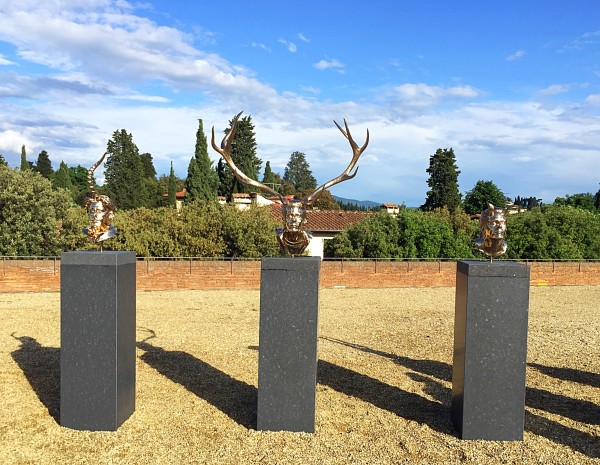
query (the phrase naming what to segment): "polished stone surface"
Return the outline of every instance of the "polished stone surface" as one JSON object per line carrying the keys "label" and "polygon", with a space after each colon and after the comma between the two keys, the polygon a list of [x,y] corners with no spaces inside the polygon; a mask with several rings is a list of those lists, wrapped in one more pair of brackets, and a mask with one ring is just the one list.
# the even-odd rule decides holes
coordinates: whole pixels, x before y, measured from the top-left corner
{"label": "polished stone surface", "polygon": [[525,404],[525,382],[529,296],[529,267],[515,262],[463,261],[457,264],[452,392],[452,420],[462,439],[503,440],[523,440]]}
{"label": "polished stone surface", "polygon": [[315,406],[317,359],[317,339],[320,257],[296,257],[292,258],[275,257],[262,259],[260,301],[259,362],[257,430],[315,432]]}
{"label": "polished stone surface", "polygon": [[61,331],[60,380],[60,422],[62,426],[79,430],[102,431],[115,431],[135,410],[135,381],[136,261],[135,252],[99,252],[69,252],[61,254]]}

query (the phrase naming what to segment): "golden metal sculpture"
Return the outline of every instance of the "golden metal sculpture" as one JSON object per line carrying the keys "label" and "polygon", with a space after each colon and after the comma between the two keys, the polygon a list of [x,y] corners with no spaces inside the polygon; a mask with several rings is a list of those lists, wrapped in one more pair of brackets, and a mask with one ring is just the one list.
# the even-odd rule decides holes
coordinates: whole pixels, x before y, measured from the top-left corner
{"label": "golden metal sculpture", "polygon": [[96,193],[93,177],[93,173],[102,162],[106,155],[106,151],[99,161],[89,168],[87,174],[87,180],[90,191],[90,196],[86,198],[84,206],[86,207],[90,221],[90,228],[83,228],[84,232],[92,242],[99,245],[101,252],[103,248],[103,241],[116,235],[116,230],[112,224],[114,217],[114,205],[108,196]]}
{"label": "golden metal sculpture", "polygon": [[502,255],[507,251],[507,243],[505,239],[507,230],[506,223],[506,217],[509,211],[497,209],[493,204],[488,203],[488,208],[481,213],[480,222],[480,233],[481,237],[475,240],[475,247],[486,255],[490,257],[490,262],[495,257]]}
{"label": "golden metal sculpture", "polygon": [[283,207],[283,227],[276,230],[280,246],[285,255],[299,255],[303,253],[310,242],[312,235],[306,229],[306,208],[316,202],[324,190],[344,181],[351,179],[357,174],[358,168],[351,173],[362,153],[366,148],[369,142],[369,133],[368,128],[365,144],[359,148],[351,136],[348,126],[344,118],[345,131],[335,120],[334,123],[349,142],[353,152],[353,156],[347,168],[337,177],[325,183],[303,199],[288,199],[275,190],[257,181],[250,178],[235,165],[231,156],[231,148],[238,120],[242,113],[241,111],[233,120],[231,130],[223,139],[220,148],[215,144],[214,125],[212,129],[212,146],[225,160],[239,182],[261,189],[279,198]]}

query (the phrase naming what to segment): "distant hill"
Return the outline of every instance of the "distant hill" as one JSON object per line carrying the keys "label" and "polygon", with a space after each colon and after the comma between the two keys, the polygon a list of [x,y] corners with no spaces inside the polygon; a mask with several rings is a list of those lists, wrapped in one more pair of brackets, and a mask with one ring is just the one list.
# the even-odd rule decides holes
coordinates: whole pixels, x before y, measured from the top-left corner
{"label": "distant hill", "polygon": [[341,202],[347,204],[355,204],[361,207],[363,207],[369,209],[373,208],[377,208],[382,204],[380,203],[367,200],[360,200],[350,199],[339,197],[334,195],[333,197],[335,201]]}

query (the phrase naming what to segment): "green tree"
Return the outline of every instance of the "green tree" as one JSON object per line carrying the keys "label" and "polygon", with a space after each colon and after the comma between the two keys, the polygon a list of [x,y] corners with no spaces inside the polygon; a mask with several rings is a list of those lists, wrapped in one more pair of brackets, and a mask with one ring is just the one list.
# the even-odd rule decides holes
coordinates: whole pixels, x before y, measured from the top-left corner
{"label": "green tree", "polygon": [[600,188],[596,193],[594,197],[594,204],[596,209],[600,211]]}
{"label": "green tree", "polygon": [[2,154],[0,154],[0,167],[5,166],[3,167],[8,167],[8,163]]}
{"label": "green tree", "polygon": [[309,164],[306,160],[305,154],[301,152],[295,151],[291,155],[284,172],[283,180],[293,185],[296,191],[315,190],[317,182],[315,178],[312,174]]}
{"label": "green tree", "polygon": [[458,187],[458,176],[460,172],[457,167],[454,152],[452,148],[448,149],[438,149],[435,154],[430,157],[430,164],[426,172],[430,175],[427,183],[430,189],[427,193],[427,197],[425,203],[421,208],[422,210],[429,211],[446,206],[451,211],[455,210],[461,201],[461,197]]}
{"label": "green tree", "polygon": [[21,152],[21,158],[20,167],[21,171],[24,171],[32,169],[32,163],[27,161],[26,156],[26,149],[25,145],[22,145]]}
{"label": "green tree", "polygon": [[[232,144],[231,153],[232,160],[239,169],[252,179],[257,180],[262,165],[262,161],[257,155],[254,128],[250,115],[239,120],[237,126]],[[230,199],[233,193],[250,192],[257,189],[252,187],[239,183],[227,165],[220,159],[217,168],[220,183],[218,193]],[[230,120],[230,127],[224,132],[229,133],[234,120]]]}
{"label": "green tree", "polygon": [[[73,167],[68,167],[69,175],[71,182],[72,186],[73,198],[76,204],[82,205],[86,197],[87,197],[89,188],[87,180],[87,169],[80,165]],[[93,177],[93,182],[95,185],[95,180]]]}
{"label": "green tree", "polygon": [[216,199],[219,185],[219,178],[208,155],[207,140],[204,132],[202,119],[199,119],[198,129],[196,135],[195,155],[191,158],[188,168],[188,174],[186,180],[186,195],[191,201],[196,200],[202,200],[207,201]]}
{"label": "green tree", "polygon": [[39,154],[37,160],[36,167],[36,171],[40,173],[44,177],[47,179],[51,179],[54,173],[52,166],[51,161],[46,151],[42,150]]}
{"label": "green tree", "polygon": [[156,175],[157,175],[155,167],[154,167],[152,155],[149,153],[142,153],[140,156],[143,168],[144,176],[147,178],[156,179]]}
{"label": "green tree", "polygon": [[54,191],[49,180],[31,170],[20,171],[16,169],[0,168],[0,255],[59,255],[64,249],[64,219],[72,205],[72,201],[69,194],[61,190]]}
{"label": "green tree", "polygon": [[408,210],[404,208],[396,217],[382,211],[350,227],[331,240],[326,242],[325,256],[365,258],[472,258],[473,254],[471,245],[472,235],[471,231],[465,232],[461,231],[457,234],[449,214],[445,215],[439,213]]}
{"label": "green tree", "polygon": [[162,203],[162,193],[159,188],[159,183],[157,179],[157,173],[153,161],[153,156],[149,153],[143,153],[139,156],[141,157],[144,174],[144,182],[147,199],[146,206],[152,208],[159,207]]}
{"label": "green tree", "polygon": [[598,210],[595,205],[595,200],[594,196],[590,193],[579,193],[571,195],[567,195],[563,198],[564,197],[557,197],[554,202],[554,205],[565,205],[594,212],[594,211]]}
{"label": "green tree", "polygon": [[240,210],[232,205],[222,205],[221,209],[223,221],[223,236],[225,243],[224,255],[230,257],[249,257],[254,258],[277,255],[279,250],[279,246],[274,231],[278,225],[272,217],[269,208],[256,206],[245,210]]}
{"label": "green tree", "polygon": [[277,173],[273,172],[269,161],[266,161],[263,176],[262,183],[278,191],[281,187],[283,183],[281,176]]}
{"label": "green tree", "polygon": [[499,208],[503,209],[506,208],[506,195],[491,181],[478,180],[472,190],[468,191],[465,195],[463,206],[466,213],[471,215],[480,213],[486,209],[488,202]]}
{"label": "green tree", "polygon": [[56,190],[60,188],[65,189],[71,194],[72,194],[73,187],[70,176],[69,171],[67,164],[63,161],[60,162],[59,168],[55,174],[53,180],[53,185]]}
{"label": "green tree", "polygon": [[147,205],[148,199],[146,187],[144,166],[137,147],[134,143],[131,135],[124,129],[114,131],[112,139],[107,142],[107,156],[105,166],[106,191],[118,209],[128,209],[141,207]]}
{"label": "green tree", "polygon": [[167,191],[167,206],[175,206],[176,204],[177,183],[177,179],[174,172],[173,166],[173,162],[171,161],[170,173],[168,178]]}

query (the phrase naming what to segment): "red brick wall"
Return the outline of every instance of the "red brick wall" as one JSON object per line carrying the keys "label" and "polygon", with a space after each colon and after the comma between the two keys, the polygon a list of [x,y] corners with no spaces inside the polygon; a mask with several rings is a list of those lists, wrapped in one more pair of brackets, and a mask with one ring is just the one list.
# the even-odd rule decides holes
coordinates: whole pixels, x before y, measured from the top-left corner
{"label": "red brick wall", "polygon": [[[137,290],[189,289],[258,289],[260,282],[260,261],[234,261],[172,260],[158,261],[150,260],[137,262]],[[360,288],[410,287],[455,286],[456,262],[368,261],[322,261],[320,282],[322,287],[329,288],[337,287]],[[60,287],[60,260],[2,260],[0,264],[0,292],[37,292],[58,291]],[[600,262],[577,263],[557,262],[528,262],[531,269],[531,285],[600,285]]]}

